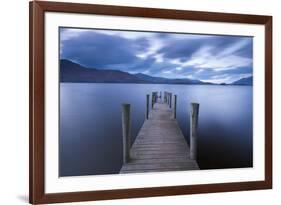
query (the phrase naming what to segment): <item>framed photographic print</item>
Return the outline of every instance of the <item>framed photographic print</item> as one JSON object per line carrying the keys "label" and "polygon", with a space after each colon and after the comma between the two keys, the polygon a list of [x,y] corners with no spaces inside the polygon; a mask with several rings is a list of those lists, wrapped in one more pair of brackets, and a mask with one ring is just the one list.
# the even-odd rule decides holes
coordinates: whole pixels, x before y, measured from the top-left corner
{"label": "framed photographic print", "polygon": [[272,188],[272,16],[267,16],[161,9],[34,1],[30,5],[30,203],[37,204],[142,197],[263,189]]}

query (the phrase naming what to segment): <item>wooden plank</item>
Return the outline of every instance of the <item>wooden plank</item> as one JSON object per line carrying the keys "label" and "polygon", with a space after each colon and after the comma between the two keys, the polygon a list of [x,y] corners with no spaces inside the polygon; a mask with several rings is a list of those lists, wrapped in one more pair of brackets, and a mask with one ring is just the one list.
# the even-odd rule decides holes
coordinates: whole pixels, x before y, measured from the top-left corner
{"label": "wooden plank", "polygon": [[146,170],[148,169],[158,171],[160,169],[173,169],[182,170],[180,171],[186,170],[190,168],[196,168],[196,166],[194,166],[194,163],[190,163],[186,164],[187,163],[182,163],[174,164],[176,163],[170,164],[158,164],[156,163],[152,164],[130,164],[130,166],[127,166],[122,169],[127,171],[132,170],[139,170],[137,171]]}
{"label": "wooden plank", "polygon": [[133,144],[130,151],[130,161],[122,166],[120,173],[131,173],[152,172],[173,171],[194,170],[198,170],[199,166],[195,160],[190,159],[190,149],[179,127],[177,120],[174,119],[174,114],[169,105],[158,101],[154,104],[153,108],[149,113],[148,119],[146,119]]}

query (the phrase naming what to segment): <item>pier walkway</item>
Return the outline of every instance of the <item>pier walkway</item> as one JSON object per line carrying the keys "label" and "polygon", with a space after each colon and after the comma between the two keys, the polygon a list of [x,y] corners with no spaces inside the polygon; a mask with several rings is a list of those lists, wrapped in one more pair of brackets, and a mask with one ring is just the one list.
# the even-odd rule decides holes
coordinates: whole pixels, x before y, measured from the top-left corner
{"label": "pier walkway", "polygon": [[176,119],[174,119],[173,111],[168,104],[161,102],[161,100],[157,100],[149,113],[148,119],[146,119],[135,140],[129,151],[130,159],[127,163],[124,163],[119,173],[130,173],[153,172],[170,171],[193,170],[198,170],[199,168],[196,160],[190,159],[190,149],[184,137]]}

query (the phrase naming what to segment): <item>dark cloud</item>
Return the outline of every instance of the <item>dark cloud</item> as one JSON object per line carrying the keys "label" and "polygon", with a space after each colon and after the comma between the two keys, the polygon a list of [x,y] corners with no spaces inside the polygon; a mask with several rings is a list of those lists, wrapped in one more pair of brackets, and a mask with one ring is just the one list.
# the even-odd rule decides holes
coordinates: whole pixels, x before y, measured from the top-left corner
{"label": "dark cloud", "polygon": [[158,51],[159,53],[163,54],[163,57],[166,58],[171,59],[178,58],[183,59],[181,58],[187,59],[203,45],[204,45],[203,40],[199,41],[200,40],[191,40],[180,39],[172,41],[170,40],[167,45],[166,45]]}
{"label": "dark cloud", "polygon": [[147,38],[139,38],[141,39],[134,40],[133,45],[134,48],[138,51],[142,51],[144,52],[148,50],[150,45],[150,44]]}
{"label": "dark cloud", "polygon": [[[185,39],[183,38],[175,40],[168,40],[168,43],[162,48],[157,52],[162,53],[165,58],[171,59],[178,58],[182,61],[186,61],[193,54],[197,51],[204,46],[209,46],[214,48],[215,49],[211,51],[216,55],[220,52],[225,48],[234,44],[240,41],[242,37],[230,36],[206,36],[202,35],[202,38],[195,38]],[[238,55],[249,57],[252,55],[252,40],[249,36],[248,44],[246,45],[238,51]],[[167,36],[164,38],[168,38]]]}
{"label": "dark cloud", "polygon": [[252,71],[252,66],[247,66],[249,67],[241,67],[234,69],[220,71],[216,71],[217,74],[244,74],[251,73]]}
{"label": "dark cloud", "polygon": [[112,66],[108,69],[116,69],[128,72],[137,73],[142,72],[146,70],[149,70],[153,68],[155,64],[155,60],[154,58],[140,59],[138,57],[138,59],[131,63],[127,64],[120,64],[110,65]]}
{"label": "dark cloud", "polygon": [[242,57],[251,58],[252,60],[253,56],[253,47],[252,38],[250,39],[248,39],[247,45],[246,45],[235,53],[237,55]]}
{"label": "dark cloud", "polygon": [[120,37],[91,32],[85,32],[80,35],[63,41],[62,51],[61,54],[61,58],[70,59],[82,64],[88,67],[99,68],[107,68],[113,65],[130,64],[135,63],[138,59],[135,55],[136,50],[141,50],[145,41],[141,41],[141,43],[137,45],[133,42],[127,39]]}

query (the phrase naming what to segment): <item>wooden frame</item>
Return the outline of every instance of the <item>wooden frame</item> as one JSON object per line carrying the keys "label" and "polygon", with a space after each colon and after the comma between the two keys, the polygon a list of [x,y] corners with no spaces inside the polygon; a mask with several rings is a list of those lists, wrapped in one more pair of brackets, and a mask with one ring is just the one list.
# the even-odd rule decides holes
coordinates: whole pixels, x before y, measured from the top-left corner
{"label": "wooden frame", "polygon": [[[268,189],[272,188],[272,16],[247,15],[189,11],[159,9],[126,7],[68,3],[46,2],[35,1],[30,3],[30,35],[29,37],[30,47],[30,140],[29,156],[30,163],[29,167],[30,189],[30,203],[36,204],[47,203],[68,202],[94,200],[160,196],[202,193],[219,192],[260,189]],[[221,22],[238,23],[259,24],[265,26],[265,125],[265,181],[259,181],[197,185],[161,187],[112,190],[63,193],[46,194],[44,190],[44,100],[45,96],[44,89],[44,13],[48,11],[91,14],[96,14],[133,17],[144,17],[168,19],[197,20],[202,21]]]}

